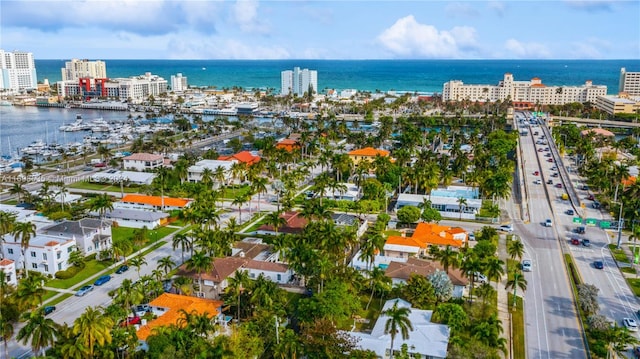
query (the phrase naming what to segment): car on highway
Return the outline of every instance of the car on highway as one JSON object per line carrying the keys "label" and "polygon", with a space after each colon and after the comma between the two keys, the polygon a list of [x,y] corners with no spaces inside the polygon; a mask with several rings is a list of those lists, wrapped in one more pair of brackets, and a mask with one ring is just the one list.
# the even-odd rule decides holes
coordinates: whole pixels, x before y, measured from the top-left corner
{"label": "car on highway", "polygon": [[54,306],[45,306],[43,309],[43,313],[45,316],[52,313],[56,310],[56,307]]}
{"label": "car on highway", "polygon": [[597,269],[603,269],[604,267],[604,265],[602,261],[594,261],[594,267]]}
{"label": "car on highway", "polygon": [[580,245],[580,240],[577,238],[571,238],[570,241],[572,245]]}
{"label": "car on highway", "polygon": [[560,183],[558,183],[554,186],[557,188],[562,188],[562,184]]}
{"label": "car on highway", "polygon": [[587,199],[592,201],[596,199],[595,198],[593,194],[591,194],[587,196]]}
{"label": "car on highway", "polygon": [[591,243],[590,245],[590,240],[588,239],[582,239],[582,245],[586,247],[590,247]]}
{"label": "car on highway", "polygon": [[537,152],[538,151],[539,152],[543,152],[543,149],[542,148],[538,148]]}
{"label": "car on highway", "polygon": [[546,157],[551,157],[551,154],[550,153],[546,153],[545,156]]}
{"label": "car on highway", "polygon": [[104,275],[100,277],[94,282],[95,287],[96,286],[100,286],[106,283],[111,280],[111,276],[109,275]]}
{"label": "car on highway", "polygon": [[121,274],[127,271],[128,271],[129,267],[127,265],[123,265],[119,267],[115,272],[117,274]]}
{"label": "car on highway", "polygon": [[558,167],[554,166],[553,167],[552,166],[550,170],[555,171],[558,169],[556,168]]}
{"label": "car on highway", "polygon": [[578,226],[574,231],[579,234],[584,234],[586,232],[586,228],[583,226]]}
{"label": "car on highway", "polygon": [[559,174],[556,172],[555,172],[551,174],[551,178],[552,177],[556,178],[559,177]]}
{"label": "car on highway", "polygon": [[555,161],[551,158],[550,158],[546,161],[552,163]]}
{"label": "car on highway", "polygon": [[513,226],[510,224],[506,224],[508,225],[502,225],[498,227],[499,230],[505,232],[509,232],[509,233],[513,232]]}
{"label": "car on highway", "polygon": [[549,179],[549,181],[548,179],[546,183],[550,185],[553,184],[553,180]]}
{"label": "car on highway", "polygon": [[626,317],[628,318],[623,318],[622,322],[624,326],[625,327],[630,331],[636,332],[637,330],[638,332],[638,325],[635,319]]}
{"label": "car on highway", "polygon": [[539,175],[539,171],[534,171],[533,174],[534,176],[538,176]]}
{"label": "car on highway", "polygon": [[82,287],[75,293],[75,296],[80,296],[80,297],[85,295],[91,291],[92,291],[94,287],[91,285],[86,285]]}
{"label": "car on highway", "polygon": [[575,213],[573,209],[569,209],[564,212],[568,215],[574,215]]}
{"label": "car on highway", "polygon": [[553,223],[551,219],[546,219],[545,223],[544,221],[544,226],[547,227],[552,227]]}
{"label": "car on highway", "polygon": [[533,182],[534,184],[538,184],[538,185],[542,183],[540,179],[535,180]]}
{"label": "car on highway", "polygon": [[531,260],[523,260],[521,264],[521,267],[522,271],[529,272],[532,270],[532,264]]}

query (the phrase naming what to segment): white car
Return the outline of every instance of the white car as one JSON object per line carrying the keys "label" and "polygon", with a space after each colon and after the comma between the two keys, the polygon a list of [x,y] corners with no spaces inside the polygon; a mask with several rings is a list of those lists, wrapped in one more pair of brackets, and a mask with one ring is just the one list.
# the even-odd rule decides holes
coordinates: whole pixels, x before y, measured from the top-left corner
{"label": "white car", "polygon": [[474,282],[481,283],[487,283],[488,281],[487,277],[483,274],[479,272],[475,272],[474,275]]}
{"label": "white car", "polygon": [[513,232],[513,226],[510,224],[506,225],[501,225],[498,229],[501,231],[505,232],[509,232],[509,233]]}
{"label": "white car", "polygon": [[542,183],[540,179],[536,180],[533,181],[534,184],[538,184],[538,185]]}
{"label": "white car", "polygon": [[532,264],[531,260],[523,260],[521,264],[522,271],[529,272],[532,270]]}
{"label": "white car", "polygon": [[544,222],[544,226],[547,227],[552,227],[553,223],[551,219],[548,219]]}
{"label": "white car", "polygon": [[629,318],[623,318],[623,324],[629,331],[633,331],[634,332],[638,331],[638,325],[635,319]]}

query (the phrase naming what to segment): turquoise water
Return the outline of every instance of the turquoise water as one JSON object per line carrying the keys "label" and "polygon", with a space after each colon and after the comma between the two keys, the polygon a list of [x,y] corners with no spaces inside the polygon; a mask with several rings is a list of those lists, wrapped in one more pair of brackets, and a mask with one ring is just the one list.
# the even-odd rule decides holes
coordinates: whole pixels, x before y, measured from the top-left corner
{"label": "turquoise water", "polygon": [[[617,93],[620,67],[626,67],[628,71],[640,71],[640,59],[628,60],[347,60],[105,60],[108,78],[127,77],[150,72],[161,76],[170,81],[171,75],[181,73],[188,78],[188,84],[195,86],[214,86],[218,88],[231,88],[235,86],[246,88],[272,88],[280,92],[280,72],[297,66],[318,71],[318,89],[354,89],[370,91],[386,91],[390,90],[428,92],[441,92],[444,82],[455,79],[471,84],[497,84],[506,72],[513,73],[516,80],[528,80],[538,76],[546,85],[580,85],[589,80],[598,85],[607,85],[609,93]],[[66,60],[35,60],[39,82],[46,78],[52,83],[61,79],[61,70]]]}

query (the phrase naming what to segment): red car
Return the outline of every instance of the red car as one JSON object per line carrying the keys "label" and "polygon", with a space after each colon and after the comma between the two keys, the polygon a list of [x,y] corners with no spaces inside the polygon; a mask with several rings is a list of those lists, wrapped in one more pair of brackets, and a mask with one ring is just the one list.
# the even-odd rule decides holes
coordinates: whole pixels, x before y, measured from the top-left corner
{"label": "red car", "polygon": [[106,163],[102,162],[103,163],[96,163],[94,166],[94,167],[99,168],[101,168],[106,167]]}
{"label": "red car", "polygon": [[534,176],[538,176],[539,175],[539,171],[535,171],[533,174]]}
{"label": "red car", "polygon": [[141,318],[137,316],[133,317],[129,317],[125,320],[123,320],[120,324],[121,327],[124,327],[141,323]]}
{"label": "red car", "polygon": [[554,162],[552,158],[550,158],[546,161],[551,163]]}
{"label": "red car", "polygon": [[555,186],[558,188],[562,188],[562,184],[561,183],[557,183]]}
{"label": "red car", "polygon": [[591,201],[595,200],[594,194],[593,196],[592,194],[587,197],[588,200],[593,200]]}
{"label": "red car", "polygon": [[580,241],[578,238],[571,238],[571,244],[574,245],[580,245],[581,242]]}

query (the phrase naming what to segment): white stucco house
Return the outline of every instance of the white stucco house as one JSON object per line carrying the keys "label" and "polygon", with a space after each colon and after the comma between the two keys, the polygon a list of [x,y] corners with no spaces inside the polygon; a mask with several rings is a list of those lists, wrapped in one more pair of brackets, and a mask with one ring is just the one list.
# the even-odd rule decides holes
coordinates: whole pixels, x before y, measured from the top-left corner
{"label": "white stucco house", "polygon": [[20,241],[12,236],[8,235],[5,236],[5,242],[2,249],[5,260],[12,260],[15,264],[14,270],[21,270],[24,268],[31,271],[36,271],[46,275],[54,276],[57,271],[66,270],[70,265],[68,262],[69,254],[74,251],[76,247],[76,243],[73,239],[67,238],[59,238],[39,233],[29,241],[29,245],[26,249],[23,258]]}
{"label": "white stucco house", "polygon": [[202,160],[197,162],[193,165],[188,168],[188,172],[187,179],[190,182],[200,182],[202,179],[202,175],[205,170],[208,169],[212,172],[212,174],[216,172],[218,168],[222,168],[225,174],[225,178],[227,179],[231,177],[231,169],[234,163],[238,161],[217,160]]}
{"label": "white stucco house", "polygon": [[[112,210],[105,212],[104,218],[113,222],[117,223],[117,225],[122,227],[139,228],[145,227],[149,229],[154,229],[163,225],[168,222],[167,221],[169,214],[165,212],[119,208],[115,208]],[[91,212],[90,215],[97,217],[100,215],[95,212]]]}
{"label": "white stucco house", "polygon": [[41,235],[53,238],[69,240],[74,242],[79,250],[86,256],[111,248],[112,244],[112,239],[111,222],[106,220],[102,222],[98,219],[85,218],[77,221],[70,221],[66,220],[46,227],[41,230]]}
{"label": "white stucco house", "polygon": [[[397,307],[405,307],[410,309],[409,319],[412,324],[413,328],[409,333],[408,339],[403,339],[401,335],[397,335],[394,342],[393,353],[399,353],[403,344],[407,344],[409,355],[415,355],[419,358],[428,358],[433,359],[446,358],[450,333],[450,328],[446,325],[431,322],[432,310],[423,310],[412,308],[410,303],[400,298],[387,300],[383,308],[383,312],[391,308],[397,303]],[[353,332],[347,332],[358,341],[356,346],[364,350],[370,350],[374,352],[378,358],[390,358],[391,334],[385,334],[385,326],[388,316],[384,315],[380,315],[375,324],[371,333]]]}
{"label": "white stucco house", "polygon": [[135,153],[131,155],[123,158],[123,165],[124,169],[131,169],[139,171],[151,171],[155,169],[163,166],[164,161],[164,157],[161,155],[152,154],[148,153]]}
{"label": "white stucco house", "polygon": [[14,260],[4,258],[0,260],[0,271],[5,272],[5,280],[8,284],[13,286],[17,286],[17,282],[16,265]]}

